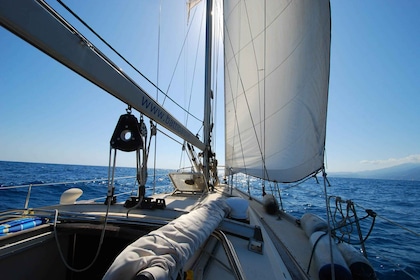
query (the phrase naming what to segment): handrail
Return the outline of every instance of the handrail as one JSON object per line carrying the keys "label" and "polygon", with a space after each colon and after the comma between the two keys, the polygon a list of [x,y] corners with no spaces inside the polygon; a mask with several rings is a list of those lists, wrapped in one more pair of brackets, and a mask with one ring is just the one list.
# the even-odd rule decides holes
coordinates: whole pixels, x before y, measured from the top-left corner
{"label": "handrail", "polygon": [[[4,186],[0,187],[0,190],[16,189],[20,188],[31,187],[36,187],[45,186],[43,187],[50,186],[63,185],[70,184],[85,183],[89,182],[102,181],[108,181],[108,178],[94,178],[96,179],[82,180],[70,181],[51,183],[28,184],[23,185],[9,186]],[[115,180],[136,178],[136,176],[122,176],[124,177],[119,177],[113,179]]]}
{"label": "handrail", "polygon": [[[56,209],[34,208],[29,211],[26,209],[17,209],[0,212],[0,221],[9,219],[12,217],[19,217],[23,216],[28,217],[41,217],[46,218],[50,221],[55,221]],[[121,223],[126,224],[141,225],[162,226],[168,223],[168,221],[160,219],[149,217],[143,217],[139,219],[135,217],[118,216],[112,215],[115,213],[111,213],[108,217],[108,223],[117,224]],[[103,222],[104,215],[100,214],[86,213],[59,210],[58,212],[57,221],[68,220],[75,222],[96,222],[99,224]],[[103,207],[107,207],[104,204]]]}
{"label": "handrail", "polygon": [[[23,185],[7,186],[2,186],[0,187],[0,191],[4,190],[4,191],[13,189],[28,188],[28,189],[24,205],[24,209],[28,209],[31,194],[33,186],[34,187],[50,187],[60,185],[72,185],[82,183],[92,183],[98,181],[108,181],[108,178],[94,178],[96,179],[81,180],[71,181],[57,182],[47,183],[27,184]],[[115,180],[128,179],[132,179],[137,177],[135,176],[124,176],[120,177],[114,178],[114,182]],[[115,196],[127,195],[133,192],[133,189],[132,191],[122,192],[124,193],[116,194]],[[106,196],[105,196],[97,198],[89,199],[89,201],[95,201],[106,198]]]}

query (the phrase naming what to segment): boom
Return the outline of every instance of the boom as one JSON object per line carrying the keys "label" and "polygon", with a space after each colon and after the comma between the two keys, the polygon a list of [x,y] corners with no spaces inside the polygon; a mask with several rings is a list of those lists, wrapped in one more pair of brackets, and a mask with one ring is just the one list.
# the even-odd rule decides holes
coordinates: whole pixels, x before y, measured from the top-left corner
{"label": "boom", "polygon": [[90,42],[43,1],[19,1],[18,5],[14,0],[0,0],[0,24],[7,29],[69,68],[120,100],[126,103],[167,129],[203,151],[205,146],[199,139],[152,98],[114,63],[90,43]]}

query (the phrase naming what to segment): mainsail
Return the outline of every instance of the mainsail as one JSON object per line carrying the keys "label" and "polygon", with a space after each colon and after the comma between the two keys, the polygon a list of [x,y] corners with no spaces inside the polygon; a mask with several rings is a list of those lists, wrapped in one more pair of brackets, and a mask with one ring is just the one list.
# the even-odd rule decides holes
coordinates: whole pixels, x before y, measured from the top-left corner
{"label": "mainsail", "polygon": [[271,181],[284,182],[295,182],[323,169],[326,126],[326,120],[330,59],[330,9],[328,0],[284,1],[238,1],[224,1],[225,81],[225,118],[226,153],[225,164],[231,173],[241,172]]}

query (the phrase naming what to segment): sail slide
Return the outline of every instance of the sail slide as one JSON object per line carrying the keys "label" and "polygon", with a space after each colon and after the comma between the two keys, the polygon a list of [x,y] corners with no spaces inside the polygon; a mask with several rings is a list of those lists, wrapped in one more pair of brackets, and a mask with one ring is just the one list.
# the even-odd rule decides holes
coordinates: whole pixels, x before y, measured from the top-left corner
{"label": "sail slide", "polygon": [[330,55],[330,9],[328,0],[277,1],[237,1],[224,1],[225,75],[225,145],[226,155],[225,164],[232,173],[241,172],[271,181],[284,182],[294,182],[313,174],[323,168],[326,127],[327,104],[329,81]]}
{"label": "sail slide", "polygon": [[225,200],[217,199],[205,202],[197,208],[189,213],[183,215],[164,226],[140,238],[131,244],[119,254],[102,279],[108,280],[111,279],[132,279],[137,275],[152,275],[153,279],[157,280],[164,279],[176,279],[177,274],[187,261],[207,239],[218,226],[230,210]]}
{"label": "sail slide", "polygon": [[29,1],[22,1],[17,5],[13,0],[0,0],[0,24],[26,41],[93,83],[134,108],[167,129],[203,151],[205,146],[200,140],[153,99],[138,85],[124,73],[111,61],[97,49],[51,8],[45,2]]}

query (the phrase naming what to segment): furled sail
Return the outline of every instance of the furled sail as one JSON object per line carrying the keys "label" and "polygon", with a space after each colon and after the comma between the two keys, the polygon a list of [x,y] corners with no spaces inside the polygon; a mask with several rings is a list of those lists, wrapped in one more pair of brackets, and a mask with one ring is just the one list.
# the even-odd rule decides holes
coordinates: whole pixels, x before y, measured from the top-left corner
{"label": "furled sail", "polygon": [[225,81],[225,89],[226,155],[225,164],[232,173],[241,172],[272,181],[283,182],[293,182],[306,177],[323,168],[326,127],[326,120],[330,59],[330,8],[328,0],[303,0],[249,1],[224,1]]}
{"label": "furled sail", "polygon": [[[230,210],[229,206],[222,200],[217,198],[218,194],[213,194],[214,199],[204,203],[194,210],[187,214],[185,214],[162,227],[140,238],[128,246],[119,254],[102,279],[133,279],[137,275],[150,275],[149,279],[175,279],[179,271],[187,261],[205,241],[218,226],[219,224]],[[137,279],[147,279],[138,277]]]}

